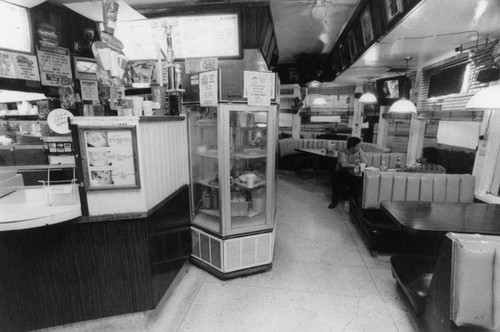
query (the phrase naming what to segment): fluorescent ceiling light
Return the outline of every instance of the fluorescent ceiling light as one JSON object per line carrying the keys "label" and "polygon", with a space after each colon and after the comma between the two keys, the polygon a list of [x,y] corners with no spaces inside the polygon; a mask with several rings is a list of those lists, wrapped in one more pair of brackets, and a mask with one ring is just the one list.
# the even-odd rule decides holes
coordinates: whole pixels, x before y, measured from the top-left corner
{"label": "fluorescent ceiling light", "polygon": [[0,90],[0,103],[11,103],[16,102],[27,101],[44,100],[48,98],[43,94],[37,93],[24,92],[7,90]]}
{"label": "fluorescent ceiling light", "polygon": [[44,0],[14,0],[16,1],[10,0],[5,0],[3,1],[7,2],[20,6],[28,8],[31,8],[36,6],[46,1]]}

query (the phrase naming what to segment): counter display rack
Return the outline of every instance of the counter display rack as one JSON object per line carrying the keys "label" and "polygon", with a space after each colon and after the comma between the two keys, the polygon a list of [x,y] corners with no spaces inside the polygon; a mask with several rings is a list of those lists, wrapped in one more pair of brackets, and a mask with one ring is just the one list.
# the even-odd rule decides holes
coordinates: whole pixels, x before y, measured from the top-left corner
{"label": "counter display rack", "polygon": [[275,157],[277,134],[277,106],[273,105],[267,107],[230,103],[221,103],[213,107],[202,107],[198,105],[187,105],[190,158],[191,198],[190,204],[192,228],[192,262],[205,268],[217,276],[224,279],[267,270],[271,266],[273,254],[276,194]]}

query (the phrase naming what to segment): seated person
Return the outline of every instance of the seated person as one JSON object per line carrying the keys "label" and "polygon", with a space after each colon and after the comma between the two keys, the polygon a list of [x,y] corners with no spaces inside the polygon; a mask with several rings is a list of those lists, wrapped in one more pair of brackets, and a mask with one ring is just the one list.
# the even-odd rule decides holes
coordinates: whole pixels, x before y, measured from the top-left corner
{"label": "seated person", "polygon": [[438,149],[434,147],[423,147],[421,158],[416,161],[421,165],[411,166],[407,167],[402,170],[406,172],[431,173],[446,173],[446,169],[443,166],[439,165],[440,157],[440,153]]}
{"label": "seated person", "polygon": [[347,141],[347,147],[338,153],[338,158],[335,172],[332,178],[332,201],[328,208],[332,209],[336,207],[340,199],[349,199],[350,195],[355,195],[358,188],[356,184],[359,182],[353,172],[354,167],[356,162],[362,163],[366,163],[366,159],[364,153],[360,147],[361,139],[357,137],[350,137]]}

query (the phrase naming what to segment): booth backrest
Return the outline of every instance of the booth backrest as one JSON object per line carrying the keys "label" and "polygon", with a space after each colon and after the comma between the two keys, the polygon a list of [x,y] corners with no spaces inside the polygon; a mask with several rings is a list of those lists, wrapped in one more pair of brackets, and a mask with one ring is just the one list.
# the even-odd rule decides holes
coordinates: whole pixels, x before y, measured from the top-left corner
{"label": "booth backrest", "polygon": [[[279,158],[291,154],[296,153],[295,149],[300,148],[319,149],[327,147],[329,143],[335,144],[335,150],[339,151],[345,149],[347,146],[347,141],[341,140],[312,139],[300,139],[286,138],[278,141]],[[390,152],[390,149],[377,146],[378,145],[371,143],[363,142],[359,144],[361,148],[364,152],[373,153],[385,153]]]}
{"label": "booth backrest", "polygon": [[362,209],[379,209],[381,201],[421,201],[444,202],[473,202],[474,198],[474,187],[475,179],[473,175],[467,174],[445,174],[423,173],[390,172],[370,171],[366,171],[364,175],[362,202]]}
{"label": "booth backrest", "polygon": [[401,165],[406,165],[406,153],[394,153],[366,152],[365,154],[368,167],[380,167],[383,160],[387,168],[396,168],[396,164],[399,156],[401,161]]}
{"label": "booth backrest", "polygon": [[280,157],[296,153],[295,149],[299,148],[318,149],[326,148],[329,142],[337,142],[335,141],[326,140],[310,139],[298,139],[289,138],[283,139],[278,141],[279,158]]}

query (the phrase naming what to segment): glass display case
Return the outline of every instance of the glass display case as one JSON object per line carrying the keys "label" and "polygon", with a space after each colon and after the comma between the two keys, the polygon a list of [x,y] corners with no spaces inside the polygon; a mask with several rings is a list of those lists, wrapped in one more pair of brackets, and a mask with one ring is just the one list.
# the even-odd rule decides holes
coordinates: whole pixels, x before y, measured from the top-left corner
{"label": "glass display case", "polygon": [[222,103],[215,107],[187,106],[190,151],[191,213],[193,249],[192,257],[194,262],[206,267],[220,277],[230,277],[269,268],[272,260],[274,233],[276,196],[275,157],[277,134],[277,106],[273,105],[266,107],[250,106],[243,104]]}

